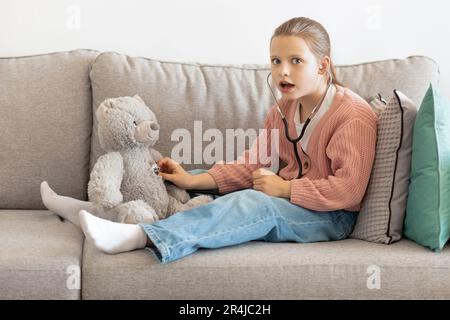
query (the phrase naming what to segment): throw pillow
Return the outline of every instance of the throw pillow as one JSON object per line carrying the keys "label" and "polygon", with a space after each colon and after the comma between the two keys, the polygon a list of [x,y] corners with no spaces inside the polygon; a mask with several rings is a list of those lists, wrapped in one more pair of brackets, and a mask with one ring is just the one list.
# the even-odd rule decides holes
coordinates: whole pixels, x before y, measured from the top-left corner
{"label": "throw pillow", "polygon": [[350,237],[377,243],[390,244],[401,239],[407,200],[411,160],[413,127],[417,111],[415,104],[400,91],[394,89],[393,96],[386,105],[381,96],[370,103],[374,110],[379,116],[377,132],[377,141],[375,159],[370,179],[354,229]]}
{"label": "throw pillow", "polygon": [[437,251],[441,250],[450,237],[450,102],[441,95],[436,88],[430,85],[417,116],[414,130],[411,178],[405,223],[405,236],[417,243]]}

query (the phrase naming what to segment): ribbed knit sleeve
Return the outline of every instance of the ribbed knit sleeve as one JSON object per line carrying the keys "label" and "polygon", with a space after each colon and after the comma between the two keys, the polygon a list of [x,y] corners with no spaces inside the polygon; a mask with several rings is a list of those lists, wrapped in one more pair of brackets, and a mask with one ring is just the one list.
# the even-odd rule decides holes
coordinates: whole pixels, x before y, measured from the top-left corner
{"label": "ribbed knit sleeve", "polygon": [[314,180],[306,177],[292,180],[290,202],[306,208],[318,211],[333,211],[348,208],[360,208],[360,204],[365,193],[369,180],[375,155],[376,137],[376,119],[373,123],[367,119],[356,118],[339,128],[332,136],[326,149],[326,155],[331,161],[331,168],[332,174],[326,178]]}
{"label": "ribbed knit sleeve", "polygon": [[241,189],[250,188],[253,186],[252,172],[262,167],[268,167],[272,164],[270,162],[262,164],[258,156],[259,148],[260,147],[267,150],[262,150],[261,152],[265,157],[270,158],[271,154],[271,130],[273,127],[273,115],[274,109],[273,107],[264,120],[264,130],[254,141],[250,149],[245,151],[236,161],[225,163],[216,163],[211,169],[207,171],[214,179],[218,186],[219,192],[226,193]]}

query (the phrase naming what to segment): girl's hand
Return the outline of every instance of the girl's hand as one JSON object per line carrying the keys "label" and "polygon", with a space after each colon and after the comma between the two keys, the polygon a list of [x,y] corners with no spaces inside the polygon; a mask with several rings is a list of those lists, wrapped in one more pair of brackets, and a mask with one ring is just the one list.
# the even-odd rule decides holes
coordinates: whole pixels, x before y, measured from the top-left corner
{"label": "girl's hand", "polygon": [[266,194],[270,196],[290,198],[291,190],[291,181],[284,180],[284,179],[265,169],[261,168],[256,170],[252,172],[253,178],[253,188]]}
{"label": "girl's hand", "polygon": [[160,169],[159,175],[166,180],[170,181],[179,187],[185,189],[190,189],[192,180],[192,175],[185,171],[181,166],[181,165],[172,159],[167,157],[165,157],[158,161],[157,164]]}

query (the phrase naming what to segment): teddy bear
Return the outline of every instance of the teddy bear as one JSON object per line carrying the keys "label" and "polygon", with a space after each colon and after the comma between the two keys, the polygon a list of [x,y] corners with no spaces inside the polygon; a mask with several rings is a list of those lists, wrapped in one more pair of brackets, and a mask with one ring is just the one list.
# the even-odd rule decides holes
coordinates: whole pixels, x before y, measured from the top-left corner
{"label": "teddy bear", "polygon": [[191,199],[186,190],[180,188],[158,175],[156,162],[162,158],[161,154],[153,148],[159,137],[159,126],[156,116],[139,96],[135,95],[107,99],[100,104],[95,114],[98,124],[98,135],[100,144],[105,153],[98,158],[91,172],[88,187],[89,200],[98,208],[103,218],[122,223],[149,223],[166,218],[177,212],[182,211],[210,202],[212,198],[206,195],[201,195]]}

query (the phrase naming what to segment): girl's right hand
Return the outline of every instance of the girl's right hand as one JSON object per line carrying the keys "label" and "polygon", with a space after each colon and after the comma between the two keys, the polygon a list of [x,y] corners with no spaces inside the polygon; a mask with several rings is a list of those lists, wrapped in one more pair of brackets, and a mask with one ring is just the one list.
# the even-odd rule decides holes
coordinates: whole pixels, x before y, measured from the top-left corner
{"label": "girl's right hand", "polygon": [[174,160],[168,157],[166,157],[156,162],[160,169],[159,175],[165,179],[173,183],[179,187],[185,189],[190,189],[192,181],[192,175],[187,172],[183,169],[181,165]]}

